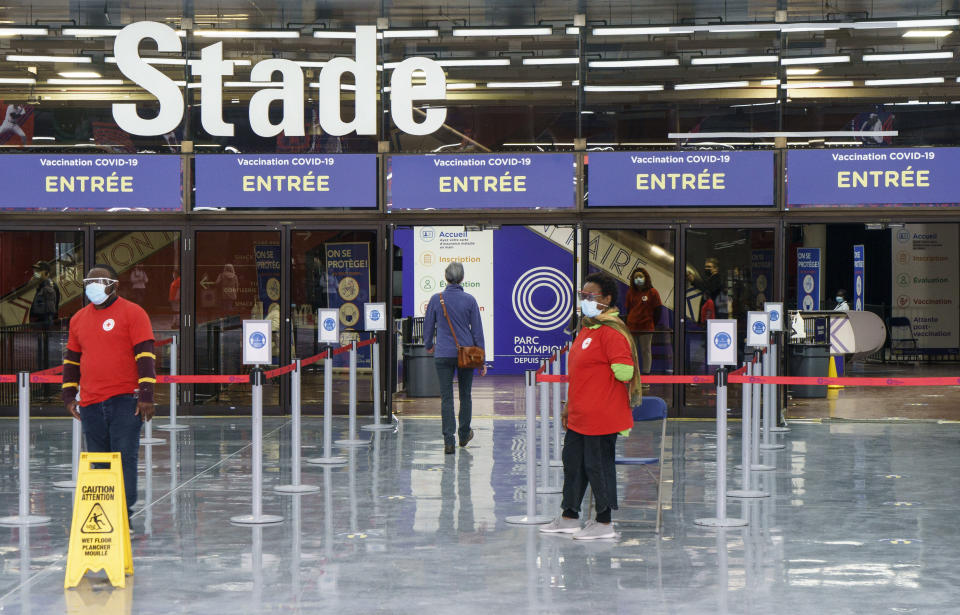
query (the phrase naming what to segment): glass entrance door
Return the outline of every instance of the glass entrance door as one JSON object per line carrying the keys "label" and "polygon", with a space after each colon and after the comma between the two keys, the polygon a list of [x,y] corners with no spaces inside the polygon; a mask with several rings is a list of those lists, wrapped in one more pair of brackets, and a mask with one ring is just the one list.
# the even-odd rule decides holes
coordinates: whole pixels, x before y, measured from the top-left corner
{"label": "glass entrance door", "polygon": [[[125,230],[96,230],[94,237],[94,264],[107,264],[115,269],[119,277],[118,294],[144,308],[151,320],[156,342],[157,374],[169,374],[171,350],[173,346],[170,341],[174,335],[180,342],[180,295],[181,231],[164,229]],[[169,386],[156,386],[155,391],[155,401],[159,407],[169,405]]]}
{"label": "glass entrance door", "polygon": [[[0,373],[33,372],[62,364],[62,354],[67,342],[69,319],[83,304],[82,278],[87,266],[84,253],[85,239],[83,231],[4,230],[0,232]],[[63,413],[59,385],[40,384],[31,386],[31,405],[41,407],[55,414]],[[16,385],[0,385],[0,406],[6,414],[16,414],[17,394]]]}
{"label": "glass entrance door", "polygon": [[[619,314],[633,334],[643,375],[665,375],[674,373],[674,344],[677,315],[675,259],[675,230],[671,228],[649,229],[589,229],[586,249],[589,273],[603,271],[613,276],[619,283]],[[669,407],[673,406],[675,386],[667,384],[644,385],[644,392],[664,399]]]}
{"label": "glass entrance door", "polygon": [[[763,309],[764,301],[773,300],[775,270],[775,231],[771,228],[698,228],[686,227],[684,235],[685,281],[683,343],[683,369],[685,374],[711,374],[716,370],[706,365],[706,320],[713,318],[738,320],[739,358],[743,359],[746,317],[748,311]],[[694,414],[713,414],[716,405],[715,389],[712,385],[684,385],[684,407]],[[739,387],[729,387],[728,407],[735,410],[739,409],[740,397]]]}
{"label": "glass entrance door", "polygon": [[[363,329],[363,303],[386,301],[386,291],[378,287],[377,231],[373,230],[300,229],[291,229],[291,271],[290,316],[292,340],[291,349],[294,357],[304,359],[323,351],[318,342],[317,309],[334,308],[340,312],[341,345],[370,337]],[[323,362],[305,367],[302,377],[302,402],[305,407],[322,408],[323,392]],[[362,404],[372,404],[372,374],[370,348],[363,348],[358,353],[358,400],[361,412],[367,410]],[[341,368],[347,365],[346,354],[334,358],[334,405],[347,404],[347,372]]]}
{"label": "glass entrance door", "polygon": [[[265,319],[271,321],[273,356],[270,365],[277,366],[280,360],[281,302],[282,297],[283,259],[280,231],[254,230],[203,230],[195,232],[193,308],[194,327],[193,340],[194,367],[196,375],[249,373],[250,367],[242,364],[242,321],[246,319]],[[193,403],[199,413],[209,413],[214,406],[226,412],[250,413],[251,389],[249,384],[199,384],[194,387]],[[268,380],[263,389],[263,406],[277,406],[280,402],[280,390],[276,380]]]}

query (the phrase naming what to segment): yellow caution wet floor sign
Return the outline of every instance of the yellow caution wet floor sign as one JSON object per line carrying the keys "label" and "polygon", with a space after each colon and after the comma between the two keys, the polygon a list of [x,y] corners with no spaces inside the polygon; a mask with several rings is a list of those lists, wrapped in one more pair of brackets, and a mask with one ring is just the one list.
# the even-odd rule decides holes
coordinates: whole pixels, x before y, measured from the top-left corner
{"label": "yellow caution wet floor sign", "polygon": [[77,586],[87,571],[95,572],[104,569],[113,587],[125,588],[125,574],[133,574],[132,551],[131,547],[120,453],[82,453],[78,471],[64,587],[68,588]]}

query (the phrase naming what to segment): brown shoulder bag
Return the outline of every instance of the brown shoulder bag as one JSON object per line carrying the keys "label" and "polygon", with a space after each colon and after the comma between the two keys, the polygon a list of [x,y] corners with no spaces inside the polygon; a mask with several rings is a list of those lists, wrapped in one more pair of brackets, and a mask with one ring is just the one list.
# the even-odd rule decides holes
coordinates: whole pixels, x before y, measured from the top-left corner
{"label": "brown shoulder bag", "polygon": [[439,295],[444,315],[447,321],[457,349],[457,355],[458,367],[467,369],[472,368],[483,368],[485,361],[485,353],[484,348],[476,346],[460,346],[450,318],[448,314],[442,294]]}

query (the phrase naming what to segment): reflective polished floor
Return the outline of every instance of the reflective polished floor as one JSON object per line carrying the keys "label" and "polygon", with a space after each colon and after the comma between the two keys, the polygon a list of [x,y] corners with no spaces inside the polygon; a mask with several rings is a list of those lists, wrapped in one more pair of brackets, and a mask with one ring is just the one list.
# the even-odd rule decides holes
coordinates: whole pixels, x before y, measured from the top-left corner
{"label": "reflective polished floor", "polygon": [[[0,613],[72,614],[183,613],[567,613],[956,613],[960,583],[957,569],[960,474],[954,471],[960,426],[929,424],[797,424],[783,437],[787,449],[763,455],[777,470],[761,473],[760,484],[771,496],[746,503],[728,499],[730,516],[748,518],[748,527],[718,531],[695,526],[695,518],[713,515],[716,496],[716,439],[711,422],[671,422],[668,427],[664,527],[659,539],[650,524],[619,524],[620,539],[585,543],[505,523],[506,516],[524,514],[525,430],[522,421],[501,417],[475,421],[476,439],[453,455],[443,455],[439,420],[403,418],[396,433],[362,434],[372,445],[340,451],[350,462],[338,468],[304,465],[303,482],[321,488],[315,493],[297,496],[275,494],[273,487],[290,481],[289,422],[270,418],[264,427],[264,512],[284,516],[283,524],[255,529],[230,525],[229,517],[250,512],[250,420],[190,419],[188,432],[154,432],[169,442],[141,450],[140,500],[133,518],[135,574],[124,589],[111,589],[102,573],[88,575],[77,590],[62,590],[72,494],[51,487],[69,474],[69,422],[62,420],[35,420],[32,431],[32,501],[35,512],[52,516],[51,524],[26,530],[0,528]],[[656,486],[648,472],[636,467],[619,470],[621,507],[614,520],[651,519]],[[0,516],[17,512],[16,421],[0,421]],[[642,424],[621,445],[628,455],[650,455],[658,447],[659,425]],[[739,422],[730,426],[730,489],[739,487]],[[320,420],[305,421],[304,456],[320,455]],[[541,513],[557,514],[559,495],[538,496]],[[347,422],[338,418],[335,425],[340,438]]]}

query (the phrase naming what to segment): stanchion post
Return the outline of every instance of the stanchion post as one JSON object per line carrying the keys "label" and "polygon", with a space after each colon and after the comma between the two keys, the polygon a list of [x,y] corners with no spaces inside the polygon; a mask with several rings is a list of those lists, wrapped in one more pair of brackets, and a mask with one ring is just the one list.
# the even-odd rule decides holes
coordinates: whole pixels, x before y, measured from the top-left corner
{"label": "stanchion post", "polygon": [[275,524],[283,521],[283,517],[276,515],[263,515],[262,510],[262,471],[263,441],[262,424],[263,416],[262,401],[264,378],[264,372],[260,366],[256,366],[251,373],[252,395],[252,457],[251,461],[252,471],[252,514],[235,516],[229,520],[233,523],[243,525],[256,525]]}
{"label": "stanchion post", "polygon": [[506,517],[505,521],[511,524],[532,525],[548,523],[551,519],[549,517],[536,515],[536,443],[535,439],[536,429],[536,371],[525,371],[526,457],[526,515]]}
{"label": "stanchion post", "polygon": [[274,488],[277,492],[296,495],[297,494],[310,493],[320,491],[318,486],[301,484],[301,423],[302,399],[301,394],[302,368],[300,359],[294,359],[295,368],[291,373],[291,483],[287,485],[281,485]]}
{"label": "stanchion post", "polygon": [[[535,491],[540,494],[549,494],[558,493],[562,490],[560,486],[551,485],[550,474],[551,470],[550,457],[550,398],[551,388],[550,383],[542,382],[537,384],[539,397],[540,423],[540,454],[539,454],[541,473],[540,487]],[[550,365],[545,359],[541,364],[543,374],[548,374]]]}
{"label": "stanchion post", "polygon": [[[767,497],[768,493],[752,488],[752,475],[751,466],[752,444],[753,437],[752,432],[752,393],[753,385],[745,382],[742,386],[741,442],[741,489],[726,492],[728,497],[739,498],[754,498]],[[753,376],[753,365],[748,357],[745,362],[746,371],[745,376]]]}
{"label": "stanchion post", "polygon": [[[772,433],[785,433],[791,430],[786,424],[782,402],[782,393],[779,385],[773,385],[774,422],[771,426]],[[776,332],[773,337],[774,341],[771,346],[771,350],[773,358],[771,375],[777,377],[780,373],[780,363],[779,340],[783,337],[780,332]]]}
{"label": "stanchion post", "polygon": [[694,521],[698,525],[708,527],[726,527],[743,526],[747,524],[746,520],[726,517],[726,509],[727,433],[727,390],[728,368],[720,365],[715,375],[716,393],[716,419],[717,441],[716,479],[717,483],[716,494],[716,516],[712,518],[699,518]]}
{"label": "stanchion post", "polygon": [[326,353],[324,360],[324,392],[323,396],[324,402],[323,435],[323,456],[321,457],[307,459],[307,462],[312,464],[333,465],[346,463],[346,458],[338,456],[332,456],[332,393],[333,385],[332,372],[333,368],[332,353],[332,347],[328,347]]}
{"label": "stanchion post", "polygon": [[71,478],[68,480],[53,482],[54,489],[74,489],[76,485],[81,444],[81,426],[80,421],[72,418],[71,467]]}
{"label": "stanchion post", "polygon": [[[761,432],[761,416],[763,409],[763,385],[760,383],[752,383],[752,406],[751,471],[772,471],[776,469],[775,466],[761,464],[759,455]],[[764,370],[763,351],[757,347],[754,354],[754,375],[759,376],[764,376]]]}
{"label": "stanchion post", "polygon": [[0,525],[13,526],[32,526],[48,524],[50,520],[50,516],[31,515],[29,495],[30,489],[30,372],[20,372],[17,376],[19,410],[18,423],[19,428],[18,441],[19,465],[19,498],[17,515],[0,518]]}
{"label": "stanchion post", "polygon": [[[555,382],[552,386],[552,394],[553,428],[552,432],[553,438],[553,450],[550,459],[550,463],[551,467],[562,467],[561,450],[561,396],[563,388],[563,383]],[[561,361],[563,353],[559,350],[554,353],[553,370],[553,374],[558,376],[562,374],[562,368]]]}
{"label": "stanchion post", "polygon": [[[772,429],[776,420],[774,409],[774,398],[776,390],[776,385],[766,382],[763,386],[764,391],[763,402],[763,442],[758,445],[761,450],[770,451],[780,450],[786,447],[782,444],[773,442]],[[764,356],[763,370],[765,375],[772,376],[775,374],[773,352],[774,344],[770,343]]]}
{"label": "stanchion post", "polygon": [[378,340],[379,338],[379,332],[374,332],[374,342],[371,346],[372,381],[373,399],[373,411],[374,421],[372,424],[364,425],[361,429],[367,431],[385,431],[394,429],[392,419],[387,423],[381,423],[381,401],[382,395],[381,390],[380,349]]}
{"label": "stanchion post", "polygon": [[[170,382],[169,399],[170,408],[169,413],[169,423],[167,424],[158,426],[158,429],[169,431],[182,430],[188,429],[188,426],[177,423],[177,407],[178,385],[174,382]],[[177,336],[175,333],[171,338],[169,355],[170,361],[170,375],[175,376],[178,372],[177,362],[178,352],[178,345]]]}
{"label": "stanchion post", "polygon": [[348,402],[349,414],[348,418],[349,422],[348,438],[335,441],[336,446],[347,447],[366,446],[370,444],[370,440],[359,439],[357,437],[357,343],[354,339],[348,352],[349,358],[349,377],[348,381],[349,389],[349,398]]}

